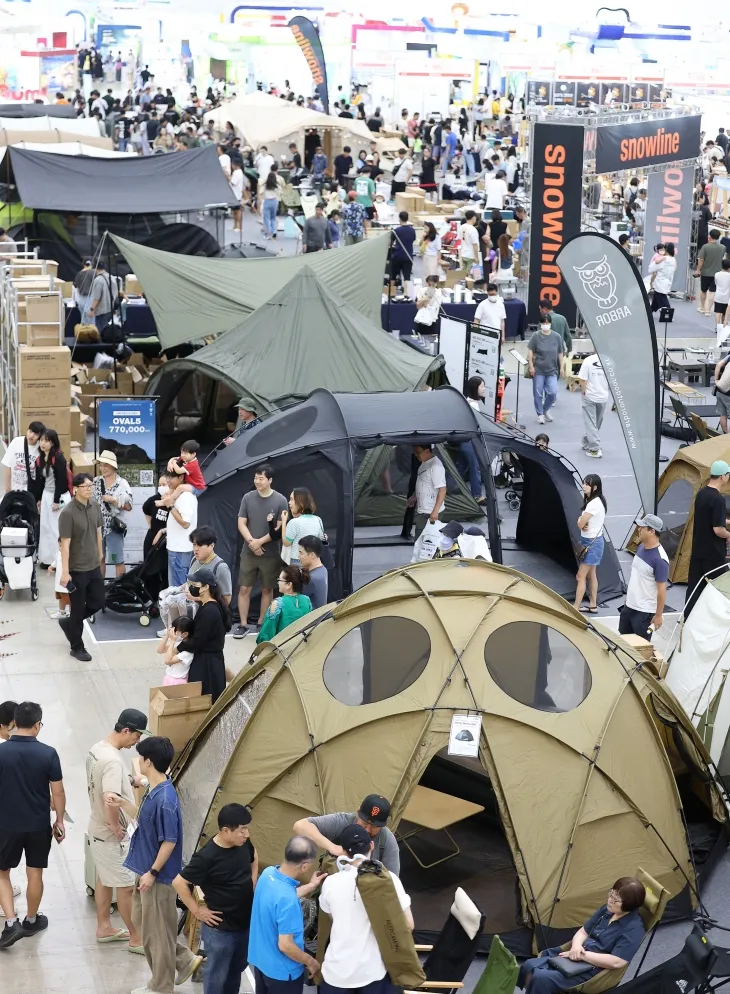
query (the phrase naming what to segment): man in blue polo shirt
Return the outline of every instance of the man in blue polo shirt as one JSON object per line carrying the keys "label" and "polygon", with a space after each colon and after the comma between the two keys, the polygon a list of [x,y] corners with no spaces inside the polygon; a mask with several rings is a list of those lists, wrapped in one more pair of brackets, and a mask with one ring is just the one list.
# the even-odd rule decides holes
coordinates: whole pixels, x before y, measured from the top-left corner
{"label": "man in blue polo shirt", "polygon": [[659,540],[659,536],[664,527],[662,519],[653,513],[635,521],[639,530],[639,544],[632,565],[625,603],[620,612],[619,634],[635,634],[650,641],[652,633],[649,629],[650,624],[655,632],[661,625],[666,596],[669,567],[669,559]]}
{"label": "man in blue polo shirt", "polygon": [[152,976],[145,986],[134,990],[131,994],[173,994],[174,986],[182,984],[193,974],[202,961],[202,956],[194,956],[186,945],[178,938],[176,900],[172,882],[182,869],[182,822],[177,794],[166,773],[174,757],[174,749],[168,737],[151,736],[138,742],[140,775],[148,779],[149,787],[137,813],[135,806],[117,794],[105,794],[106,803],[123,809],[138,821],[124,866],[136,875],[132,907],[132,916],[135,927],[141,935],[144,951]]}
{"label": "man in blue polo shirt", "polygon": [[254,967],[256,994],[302,994],[305,967],[311,979],[319,971],[319,963],[304,950],[304,924],[299,898],[311,895],[326,877],[326,873],[314,873],[308,884],[300,885],[300,880],[309,876],[315,864],[318,850],[314,842],[302,836],[295,836],[287,843],[282,864],[266,868],[260,876],[255,891],[251,917],[248,954],[249,963]]}

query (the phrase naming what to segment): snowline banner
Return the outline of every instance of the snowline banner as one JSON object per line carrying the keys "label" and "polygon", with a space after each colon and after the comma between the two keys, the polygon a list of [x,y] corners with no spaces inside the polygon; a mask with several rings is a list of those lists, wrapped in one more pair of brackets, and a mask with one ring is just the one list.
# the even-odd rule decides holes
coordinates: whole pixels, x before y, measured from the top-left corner
{"label": "snowline banner", "polygon": [[554,258],[565,241],[580,231],[582,203],[582,173],[584,130],[583,126],[556,124],[547,122],[534,125],[531,189],[531,218],[529,260],[528,322],[535,324],[539,318],[539,301],[543,298],[549,299],[556,310],[566,318],[570,327],[575,327],[576,307]]}
{"label": "snowline banner", "polygon": [[557,257],[558,264],[582,315],[603,368],[614,400],[630,456],[644,512],[651,513],[656,511],[659,446],[659,372],[655,330],[644,285],[638,269],[619,245],[604,234],[580,233],[565,243]]}
{"label": "snowline banner", "polygon": [[700,145],[701,115],[638,122],[611,126],[599,126],[596,130],[596,173],[605,173],[698,157]]}
{"label": "snowline banner", "polygon": [[648,191],[644,231],[653,233],[650,243],[645,240],[642,270],[644,277],[648,274],[649,263],[654,253],[654,243],[674,242],[677,264],[672,289],[681,292],[686,291],[688,260],[690,247],[694,184],[694,167],[678,168],[671,166],[660,172],[651,173],[648,178]]}
{"label": "snowline banner", "polygon": [[288,23],[311,71],[317,94],[323,105],[325,114],[329,114],[329,103],[327,77],[322,45],[317,29],[311,20],[302,16],[297,16],[291,19]]}

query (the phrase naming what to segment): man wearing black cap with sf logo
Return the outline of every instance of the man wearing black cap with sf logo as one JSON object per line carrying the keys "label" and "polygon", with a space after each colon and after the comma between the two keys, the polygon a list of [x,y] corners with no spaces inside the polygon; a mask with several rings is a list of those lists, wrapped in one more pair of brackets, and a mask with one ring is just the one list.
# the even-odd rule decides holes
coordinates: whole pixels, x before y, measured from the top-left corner
{"label": "man wearing black cap with sf logo", "polygon": [[373,858],[383,863],[390,872],[399,875],[400,869],[400,858],[398,846],[394,834],[386,826],[391,808],[390,802],[383,795],[371,794],[364,798],[357,813],[340,812],[302,819],[296,822],[293,829],[295,834],[305,836],[334,856],[340,856],[345,853],[339,842],[342,832],[348,825],[357,824],[366,830],[374,842]]}
{"label": "man wearing black cap with sf logo", "polygon": [[[89,849],[96,869],[95,899],[97,918],[96,940],[100,943],[126,941],[131,952],[143,954],[142,941],[132,922],[132,898],[136,876],[123,865],[129,850],[130,839],[127,831],[130,819],[121,807],[111,807],[105,803],[104,796],[109,793],[119,797],[133,805],[135,801],[132,786],[141,786],[139,782],[127,773],[120,751],[137,745],[143,735],[148,735],[146,714],[128,707],[121,712],[112,732],[90,749],[86,759],[87,790],[91,809],[87,832]],[[125,928],[113,928],[110,918],[113,889],[117,890],[117,903]]]}

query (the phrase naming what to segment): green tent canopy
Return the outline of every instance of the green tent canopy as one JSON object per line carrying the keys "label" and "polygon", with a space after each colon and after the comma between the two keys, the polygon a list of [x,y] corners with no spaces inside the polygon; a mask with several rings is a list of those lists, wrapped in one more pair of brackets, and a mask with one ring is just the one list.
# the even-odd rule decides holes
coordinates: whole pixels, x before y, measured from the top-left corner
{"label": "green tent canopy", "polygon": [[185,385],[186,375],[196,372],[227,384],[237,397],[245,397],[249,407],[260,415],[302,400],[319,387],[346,393],[407,392],[423,388],[430,374],[443,367],[443,358],[424,355],[395,340],[325,285],[307,264],[283,288],[241,324],[187,358],[172,359],[160,367],[147,384],[147,393],[159,395],[162,415]]}
{"label": "green tent canopy", "polygon": [[383,278],[390,237],[377,236],[343,249],[275,259],[220,259],[181,255],[144,246],[115,235],[111,235],[139,280],[155,319],[161,344],[165,348],[228,331],[271,298],[306,266],[353,308],[379,328]]}

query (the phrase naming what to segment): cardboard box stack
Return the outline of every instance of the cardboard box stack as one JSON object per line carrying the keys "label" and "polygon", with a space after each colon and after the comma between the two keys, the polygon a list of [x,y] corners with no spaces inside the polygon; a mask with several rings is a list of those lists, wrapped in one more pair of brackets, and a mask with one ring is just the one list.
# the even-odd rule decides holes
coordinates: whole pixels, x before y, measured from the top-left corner
{"label": "cardboard box stack", "polygon": [[661,679],[665,676],[667,667],[664,659],[662,655],[651,642],[639,636],[631,634],[620,636],[633,650],[639,654],[653,674]]}
{"label": "cardboard box stack", "polygon": [[202,684],[198,682],[179,685],[150,688],[149,729],[153,735],[168,737],[174,746],[176,756],[180,753],[206,717],[212,703],[211,695],[202,695]]}
{"label": "cardboard box stack", "polygon": [[396,193],[396,208],[397,212],[406,211],[410,213],[415,213],[424,210],[425,200],[425,192],[418,187],[413,187],[409,186],[404,193]]}
{"label": "cardboard box stack", "polygon": [[18,341],[20,345],[43,346],[62,345],[63,327],[61,323],[61,309],[59,305],[60,291],[51,288],[53,280],[51,276],[24,277],[13,281],[18,303]]}
{"label": "cardboard box stack", "polygon": [[70,400],[71,396],[70,373],[71,368],[70,351],[66,346],[51,345],[47,346],[20,346],[18,353],[18,425],[23,432],[29,422],[36,420],[57,431],[62,449],[67,454],[70,450]]}

